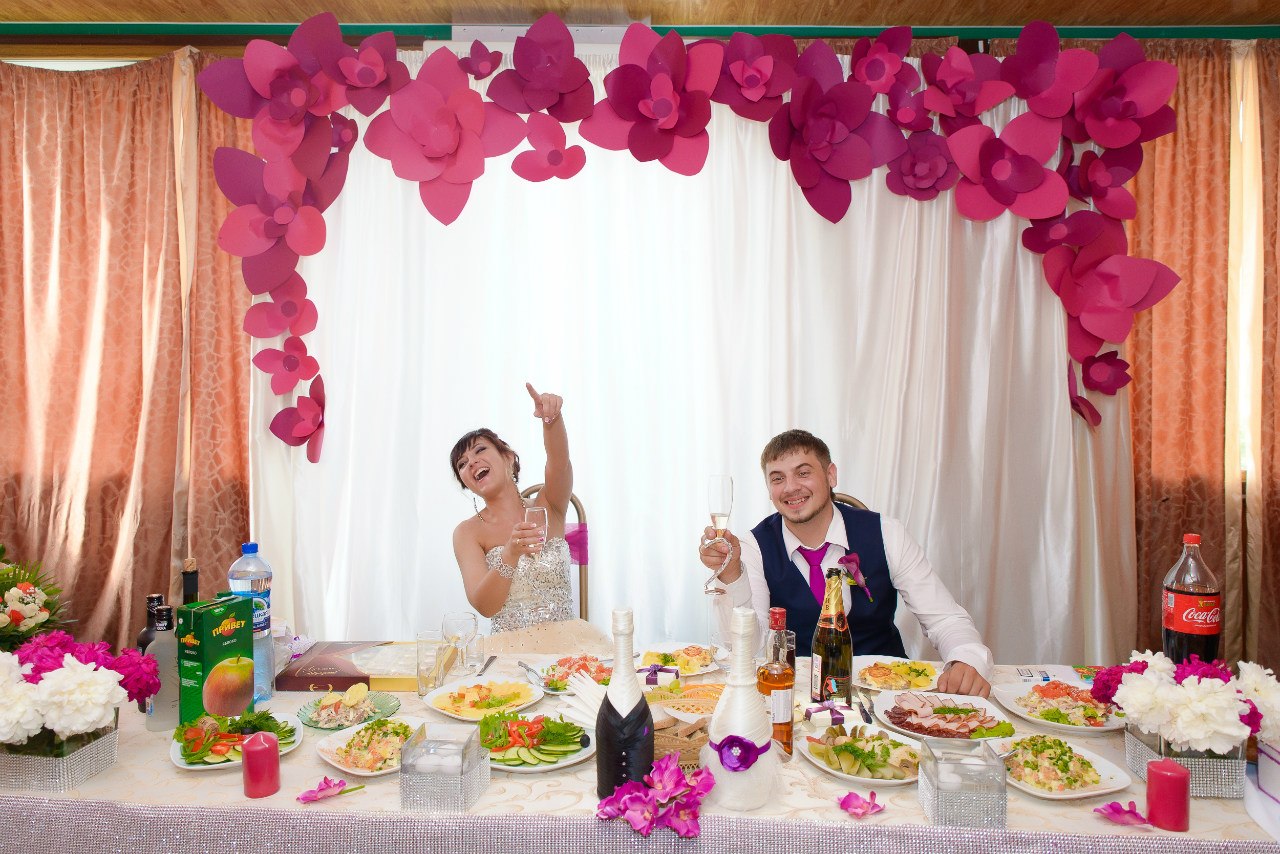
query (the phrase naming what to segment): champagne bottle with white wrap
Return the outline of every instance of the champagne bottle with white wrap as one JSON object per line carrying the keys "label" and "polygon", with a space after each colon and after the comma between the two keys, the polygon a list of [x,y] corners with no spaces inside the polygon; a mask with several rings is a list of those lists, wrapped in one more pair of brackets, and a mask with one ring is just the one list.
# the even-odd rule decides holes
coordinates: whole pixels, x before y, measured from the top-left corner
{"label": "champagne bottle with white wrap", "polygon": [[597,751],[597,793],[600,800],[612,795],[617,787],[630,780],[639,782],[652,771],[654,756],[654,730],[652,714],[631,664],[633,652],[633,615],[631,609],[614,609],[613,614],[613,632],[615,644],[614,672],[597,716],[596,727]]}
{"label": "champagne bottle with white wrap", "polygon": [[710,802],[728,809],[743,811],[755,810],[770,800],[780,763],[779,750],[772,742],[772,721],[757,686],[756,668],[752,658],[758,621],[752,608],[734,608],[730,621],[731,655],[727,685],[715,709],[708,728],[709,742],[700,752],[700,764],[712,772],[716,784],[707,797]]}

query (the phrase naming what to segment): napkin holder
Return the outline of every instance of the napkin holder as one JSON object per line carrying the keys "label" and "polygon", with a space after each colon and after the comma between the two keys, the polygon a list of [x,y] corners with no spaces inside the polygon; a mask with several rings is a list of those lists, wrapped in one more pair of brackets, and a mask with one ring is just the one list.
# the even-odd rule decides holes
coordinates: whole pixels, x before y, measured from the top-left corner
{"label": "napkin holder", "polygon": [[935,739],[925,739],[921,741],[918,795],[927,820],[935,825],[989,828],[1005,828],[1007,820],[1007,797],[1004,762],[995,751],[989,740],[966,741]]}
{"label": "napkin holder", "polygon": [[468,811],[479,799],[490,784],[490,766],[487,752],[480,746],[477,726],[429,722],[420,726],[402,747],[400,777],[401,809],[422,812],[459,813]]}

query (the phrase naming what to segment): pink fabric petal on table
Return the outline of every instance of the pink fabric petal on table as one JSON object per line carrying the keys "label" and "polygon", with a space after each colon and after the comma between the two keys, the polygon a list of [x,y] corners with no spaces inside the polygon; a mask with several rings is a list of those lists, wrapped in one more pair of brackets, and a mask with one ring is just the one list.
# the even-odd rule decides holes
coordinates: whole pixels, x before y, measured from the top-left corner
{"label": "pink fabric petal on table", "polygon": [[1049,119],[1034,113],[1024,113],[1010,121],[999,135],[1001,140],[1021,153],[1031,157],[1041,164],[1045,164],[1058,151],[1062,136],[1061,121],[1056,119]]}
{"label": "pink fabric petal on table", "polygon": [[275,245],[277,241],[273,238],[266,237],[263,231],[267,218],[256,205],[243,205],[229,212],[220,229],[218,237],[218,246],[232,255],[244,257],[253,256],[265,251]]}
{"label": "pink fabric petal on table", "polygon": [[235,205],[256,205],[263,190],[263,179],[264,161],[249,152],[229,147],[220,147],[215,150],[213,161],[215,179],[224,196]]}
{"label": "pink fabric petal on table", "polygon": [[705,131],[692,137],[673,136],[671,148],[668,153],[659,157],[659,162],[672,171],[682,175],[691,176],[697,174],[705,164],[709,149],[709,134]]}
{"label": "pink fabric petal on table", "polygon": [[618,151],[626,149],[631,126],[631,122],[621,119],[607,100],[602,100],[596,104],[592,115],[582,121],[579,127],[579,133],[582,138],[601,148]]}
{"label": "pink fabric petal on table", "polygon": [[323,216],[317,209],[311,206],[303,206],[298,209],[295,218],[289,225],[286,237],[286,242],[292,250],[303,256],[314,255],[323,248],[326,238],[326,228]]}
{"label": "pink fabric petal on table", "polygon": [[255,92],[248,79],[241,59],[222,59],[212,64],[198,75],[197,82],[203,92],[218,107],[232,116],[248,119],[255,116],[263,103],[263,98]]}
{"label": "pink fabric petal on table", "polygon": [[[492,103],[483,103],[484,121],[482,134],[483,150],[486,157],[498,156],[511,151],[524,140],[527,132],[526,123],[524,119]],[[564,134],[562,129],[560,135],[563,143]],[[558,122],[551,120],[558,128]]]}
{"label": "pink fabric petal on table", "polygon": [[421,182],[419,186],[420,196],[428,212],[442,224],[448,225],[455,221],[465,206],[471,190],[471,183],[450,183],[438,178],[431,181]]}
{"label": "pink fabric petal on table", "polygon": [[864,798],[856,792],[850,792],[838,801],[839,807],[852,816],[860,819],[885,810],[885,805],[876,803],[876,793],[872,791],[869,798]]}
{"label": "pink fabric petal on table", "polygon": [[1137,810],[1135,801],[1129,801],[1127,809],[1118,802],[1112,802],[1096,808],[1093,811],[1110,821],[1117,824],[1133,826],[1150,825],[1150,822]]}

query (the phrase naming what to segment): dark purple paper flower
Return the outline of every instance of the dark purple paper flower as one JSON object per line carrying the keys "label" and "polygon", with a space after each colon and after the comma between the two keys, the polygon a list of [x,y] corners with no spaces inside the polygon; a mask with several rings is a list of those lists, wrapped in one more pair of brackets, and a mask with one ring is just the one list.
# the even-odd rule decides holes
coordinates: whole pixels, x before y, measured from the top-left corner
{"label": "dark purple paper flower", "polygon": [[1119,223],[1090,210],[1082,210],[1071,214],[1036,220],[1022,231],[1022,242],[1025,248],[1038,254],[1043,254],[1055,246],[1068,245],[1079,247],[1092,243],[1099,238],[1105,229],[1112,228],[1118,229],[1123,241],[1123,229]]}
{"label": "dark purple paper flower", "polygon": [[916,69],[905,61],[912,41],[912,30],[910,26],[900,26],[883,30],[874,41],[867,37],[860,38],[855,44],[851,54],[849,80],[863,83],[876,94],[886,94],[896,84],[912,92],[919,87],[920,77]]}
{"label": "dark purple paper flower", "polygon": [[294,407],[287,407],[276,414],[270,425],[270,431],[282,441],[291,446],[307,445],[307,459],[313,463],[318,462],[321,454],[324,434],[324,416],[325,400],[322,376],[317,376],[312,382],[310,388],[310,396],[299,396]]}
{"label": "dark purple paper flower", "polygon": [[939,114],[941,127],[945,134],[950,135],[961,128],[979,123],[978,116],[1012,96],[1014,87],[1000,79],[1000,62],[993,57],[983,54],[970,55],[958,47],[950,47],[942,58],[934,54],[926,54],[921,61],[927,85],[924,94],[924,104],[930,110]]}
{"label": "dark purple paper flower", "polygon": [[745,771],[753,766],[758,759],[768,752],[772,742],[767,742],[762,746],[758,746],[749,740],[740,736],[731,734],[723,738],[719,743],[709,742],[710,747],[716,751],[724,768],[731,772]]}
{"label": "dark purple paper flower", "polygon": [[724,47],[724,56],[718,81],[710,97],[713,102],[726,104],[738,115],[754,121],[769,121],[783,104],[783,97],[790,89],[795,79],[795,65],[797,61],[797,48],[793,38],[782,35],[756,36],[741,32],[734,32]]}
{"label": "dark purple paper flower", "polygon": [[1072,409],[1090,425],[1096,428],[1101,422],[1101,416],[1097,409],[1089,400],[1079,393],[1073,364],[1069,359],[1067,363],[1069,397]]}
{"label": "dark purple paper flower", "polygon": [[540,182],[553,178],[568,179],[579,173],[585,164],[585,152],[581,146],[568,146],[564,127],[557,121],[543,113],[533,113],[528,116],[527,137],[534,150],[521,152],[513,159],[512,170],[519,176],[533,182]]}
{"label": "dark purple paper flower", "polygon": [[584,119],[591,115],[595,98],[587,66],[574,55],[573,38],[564,22],[553,13],[547,13],[532,25],[523,36],[517,37],[511,55],[513,67],[499,73],[490,84],[487,93],[491,100],[510,112],[522,114],[544,110],[560,122],[572,122]]}
{"label": "dark purple paper flower", "polygon": [[1088,389],[1111,395],[1115,394],[1133,379],[1128,372],[1130,365],[1119,356],[1117,351],[1112,350],[1097,356],[1089,356],[1082,363],[1081,374],[1084,386]]}
{"label": "dark purple paper flower", "polygon": [[1136,142],[1141,143],[1172,132],[1177,124],[1173,109],[1167,103],[1177,83],[1178,73],[1175,66],[1161,61],[1146,61],[1142,45],[1123,32],[1098,51],[1100,68],[1090,82],[1074,96],[1073,110],[1065,117],[1064,134],[1075,142],[1095,141],[1104,148],[1120,148]]}
{"label": "dark purple paper flower", "polygon": [[933,200],[942,192],[954,187],[959,179],[960,173],[951,156],[947,141],[944,137],[930,130],[912,133],[907,139],[907,151],[898,158],[890,163],[886,176],[887,187],[894,193],[925,201]]}
{"label": "dark purple paper flower", "polygon": [[1225,683],[1231,681],[1232,675],[1224,660],[1216,660],[1209,662],[1201,660],[1198,654],[1192,654],[1186,661],[1176,664],[1174,672],[1174,681],[1180,684],[1189,678],[1196,677],[1202,680],[1207,679],[1216,679]]}
{"label": "dark purple paper flower", "polygon": [[864,83],[843,81],[843,73],[835,53],[825,42],[817,41],[810,45],[797,62],[797,77],[788,106],[775,114],[768,127],[772,150],[780,160],[789,161],[793,175],[813,209],[833,223],[844,217],[851,201],[850,181],[867,177],[875,167],[889,163],[908,150],[901,131],[884,116],[871,110],[874,95]]}
{"label": "dark purple paper flower", "polygon": [[1091,51],[1080,49],[1061,51],[1058,33],[1052,25],[1042,21],[1034,21],[1024,27],[1019,36],[1015,52],[1004,59],[1001,65],[1001,78],[1014,86],[1017,95],[1026,100],[1031,111],[1050,118],[1061,118],[1072,109],[1074,95],[1092,80],[1098,69],[1098,56]]}
{"label": "dark purple paper flower", "polygon": [[488,77],[496,71],[500,65],[503,55],[501,51],[491,51],[480,40],[473,40],[468,57],[458,59],[459,66],[462,70],[477,80],[482,80]]}
{"label": "dark purple paper flower", "polygon": [[628,150],[641,162],[656,160],[677,174],[692,175],[702,170],[710,144],[706,128],[711,116],[710,95],[718,82],[723,56],[723,45],[709,40],[686,47],[674,30],[662,37],[641,23],[632,23],[621,41],[619,64],[605,79],[606,98],[598,102],[592,115],[583,121],[578,130],[583,138],[608,150]]}
{"label": "dark purple paper flower", "polygon": [[1136,200],[1123,185],[1135,176],[1141,166],[1143,155],[1141,146],[1135,143],[1123,148],[1106,150],[1100,155],[1092,151],[1084,152],[1078,167],[1068,167],[1068,184],[1073,196],[1084,201],[1092,200],[1099,212],[1119,220],[1135,218],[1136,214]]}
{"label": "dark purple paper flower", "polygon": [[990,220],[1007,210],[1031,220],[1056,216],[1064,210],[1068,197],[1066,183],[1058,173],[1043,166],[1057,151],[1061,122],[1028,112],[1013,119],[997,137],[992,128],[979,124],[956,130],[948,139],[950,151],[963,176],[956,189],[956,208],[967,218],[982,221]]}
{"label": "dark purple paper flower", "polygon": [[319,362],[308,354],[306,345],[301,338],[290,336],[284,341],[282,350],[271,348],[262,349],[251,361],[261,370],[271,375],[271,389],[274,394],[280,395],[290,393],[299,381],[308,381],[315,377],[319,370]]}
{"label": "dark purple paper flower", "polygon": [[249,308],[243,322],[243,330],[254,338],[272,338],[288,330],[294,336],[304,335],[314,330],[318,321],[318,314],[315,304],[307,298],[307,287],[305,281],[295,272],[286,282],[271,291],[271,302],[258,302]]}
{"label": "dark purple paper flower", "polygon": [[904,130],[915,132],[933,130],[934,118],[925,105],[923,91],[914,91],[905,86],[894,83],[887,94],[888,107],[886,114],[894,123]]}
{"label": "dark purple paper flower", "polygon": [[1127,809],[1118,802],[1111,802],[1100,807],[1094,808],[1094,812],[1112,822],[1117,824],[1135,826],[1151,824],[1142,814],[1138,812],[1134,801],[1129,801]]}

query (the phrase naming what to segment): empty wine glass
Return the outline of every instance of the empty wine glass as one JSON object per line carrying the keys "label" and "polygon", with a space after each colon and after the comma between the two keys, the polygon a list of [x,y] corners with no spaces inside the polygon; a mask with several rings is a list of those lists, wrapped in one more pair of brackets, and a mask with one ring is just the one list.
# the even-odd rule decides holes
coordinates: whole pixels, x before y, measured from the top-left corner
{"label": "empty wine glass", "polygon": [[[724,536],[728,529],[733,499],[733,484],[732,477],[725,475],[715,475],[710,477],[708,485],[708,507],[715,538],[704,541],[703,546],[719,543],[728,543]],[[723,595],[727,589],[717,583],[720,574],[727,565],[730,556],[726,553],[724,561],[718,569],[713,570],[704,587],[704,593],[711,595]]]}
{"label": "empty wine glass", "polygon": [[537,525],[537,533],[540,539],[538,549],[533,553],[537,554],[541,552],[542,545],[546,543],[548,528],[548,519],[547,508],[538,506],[525,508],[524,519],[525,522]]}
{"label": "empty wine glass", "polygon": [[454,648],[453,672],[461,675],[473,672],[473,664],[468,661],[467,650],[478,631],[478,623],[476,615],[470,612],[452,612],[445,615],[442,621],[441,632],[444,644]]}

